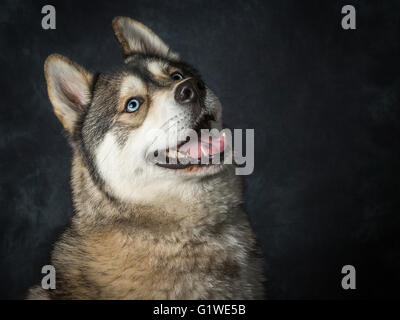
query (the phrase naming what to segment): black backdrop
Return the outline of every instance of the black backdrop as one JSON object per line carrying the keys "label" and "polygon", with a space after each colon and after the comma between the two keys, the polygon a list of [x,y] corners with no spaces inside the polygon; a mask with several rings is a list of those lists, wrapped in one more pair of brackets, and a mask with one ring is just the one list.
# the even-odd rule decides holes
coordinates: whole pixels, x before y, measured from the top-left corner
{"label": "black backdrop", "polygon": [[[71,203],[69,185],[70,150],[48,101],[43,72],[43,62],[49,54],[56,52],[66,55],[91,70],[102,70],[122,62],[121,53],[112,33],[111,20],[116,15],[130,16],[148,25],[185,59],[199,69],[208,84],[220,98],[224,107],[225,122],[232,128],[255,128],[255,172],[246,178],[246,207],[263,250],[269,298],[335,298],[392,297],[400,283],[399,199],[400,153],[400,79],[399,72],[400,6],[393,1],[161,1],[2,1],[0,6],[0,49],[1,73],[0,120],[0,298],[21,298],[28,287],[40,278],[40,269],[47,261],[52,243],[71,217]],[[357,9],[357,30],[344,31],[340,26],[342,5],[351,3]],[[57,9],[57,29],[46,31],[41,28],[41,6],[52,3]],[[357,272],[357,290],[344,291],[341,287],[341,267],[347,264],[355,265]]]}

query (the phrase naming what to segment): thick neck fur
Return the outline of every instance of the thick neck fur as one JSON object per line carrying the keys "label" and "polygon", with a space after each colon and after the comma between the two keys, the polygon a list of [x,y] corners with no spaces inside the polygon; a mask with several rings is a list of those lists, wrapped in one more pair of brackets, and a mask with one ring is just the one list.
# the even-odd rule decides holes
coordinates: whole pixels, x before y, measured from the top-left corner
{"label": "thick neck fur", "polygon": [[241,182],[234,174],[234,168],[227,168],[214,176],[199,180],[195,184],[183,183],[173,188],[165,189],[163,184],[154,184],[153,197],[147,197],[148,202],[126,204],[113,200],[95,184],[79,154],[75,152],[72,169],[72,184],[75,213],[71,225],[56,244],[52,256],[52,263],[57,267],[57,290],[44,291],[39,287],[31,291],[31,298],[72,299],[246,299],[259,298],[263,296],[261,264],[256,252],[255,241],[247,217],[241,208]]}
{"label": "thick neck fur", "polygon": [[[172,189],[170,184],[159,181],[154,181],[154,186],[150,186],[151,194],[146,195],[146,200],[131,203],[127,203],[108,197],[93,180],[79,153],[74,151],[71,181],[75,213],[74,222],[86,227],[93,226],[99,227],[99,224],[125,226],[130,229],[134,226],[142,231],[148,231],[149,236],[172,235],[179,233],[194,233],[211,232],[232,215],[232,211],[241,205],[241,182],[235,174],[233,166],[228,167],[214,176],[178,183]],[[131,192],[147,192],[142,190],[134,190]]]}

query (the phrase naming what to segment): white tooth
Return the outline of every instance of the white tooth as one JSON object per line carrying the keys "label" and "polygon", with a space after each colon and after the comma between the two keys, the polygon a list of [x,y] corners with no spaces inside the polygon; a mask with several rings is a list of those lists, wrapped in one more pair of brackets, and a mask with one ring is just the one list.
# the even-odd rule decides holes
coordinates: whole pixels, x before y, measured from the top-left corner
{"label": "white tooth", "polygon": [[167,154],[168,157],[171,158],[175,158],[174,153],[172,150],[169,150]]}
{"label": "white tooth", "polygon": [[177,152],[177,157],[180,158],[185,158],[185,155],[183,153],[179,152]]}

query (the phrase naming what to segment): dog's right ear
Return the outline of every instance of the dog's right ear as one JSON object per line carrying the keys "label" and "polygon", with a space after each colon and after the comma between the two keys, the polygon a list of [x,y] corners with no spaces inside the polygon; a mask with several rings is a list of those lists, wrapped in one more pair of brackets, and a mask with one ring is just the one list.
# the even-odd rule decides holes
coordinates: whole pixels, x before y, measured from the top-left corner
{"label": "dog's right ear", "polygon": [[66,130],[72,135],[77,123],[86,110],[91,99],[91,88],[93,76],[82,67],[63,56],[57,54],[53,54],[46,59],[44,67],[45,76],[47,84],[48,94],[56,115],[63,125]]}

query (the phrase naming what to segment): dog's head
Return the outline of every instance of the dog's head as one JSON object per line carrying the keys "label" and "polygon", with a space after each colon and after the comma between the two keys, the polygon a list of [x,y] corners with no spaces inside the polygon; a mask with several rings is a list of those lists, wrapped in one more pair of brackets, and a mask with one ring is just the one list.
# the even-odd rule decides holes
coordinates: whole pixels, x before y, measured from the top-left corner
{"label": "dog's head", "polygon": [[170,184],[170,188],[177,184],[213,175],[224,169],[224,165],[212,160],[207,164],[200,160],[220,158],[226,148],[224,135],[214,134],[212,138],[205,139],[197,135],[201,129],[221,129],[221,106],[217,98],[205,84],[196,70],[180,60],[177,54],[171,51],[165,43],[147,27],[129,18],[120,17],[113,19],[113,28],[123,51],[125,62],[116,72],[91,74],[82,67],[60,55],[52,55],[45,61],[45,72],[49,96],[57,116],[68,133],[75,149],[80,152],[91,172],[113,195],[123,199],[133,199],[134,190],[147,188],[148,184]]}

